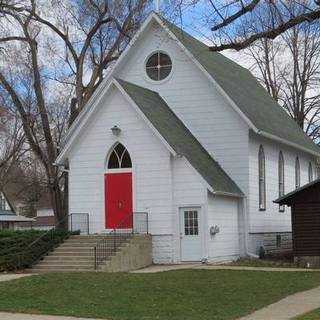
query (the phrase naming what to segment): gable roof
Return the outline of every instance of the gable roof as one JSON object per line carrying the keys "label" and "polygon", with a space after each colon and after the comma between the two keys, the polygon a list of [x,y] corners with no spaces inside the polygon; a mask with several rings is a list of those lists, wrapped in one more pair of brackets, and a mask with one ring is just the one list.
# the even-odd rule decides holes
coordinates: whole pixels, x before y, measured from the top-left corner
{"label": "gable roof", "polygon": [[1,213],[2,212],[12,212],[12,214],[15,214],[15,208],[12,204],[11,199],[9,199],[8,195],[9,194],[2,189],[4,188],[0,188],[0,196],[2,195],[4,197],[5,201],[8,205],[10,208],[10,210],[0,210],[0,215]]}
{"label": "gable roof", "polygon": [[61,144],[61,150],[56,160],[57,165],[63,164],[66,160],[66,155],[72,144],[75,138],[80,132],[103,96],[103,92],[107,89],[114,74],[121,66],[125,58],[140,36],[154,20],[160,25],[173,37],[178,40],[177,43],[192,57],[194,62],[207,74],[208,78],[214,82],[232,106],[239,114],[254,132],[265,137],[285,144],[312,154],[318,156],[320,155],[320,149],[272,98],[249,71],[217,52],[213,52],[204,44],[165,19],[156,13],[152,13],[146,20],[140,29],[133,38],[114,66],[112,70],[105,78],[95,91],[85,107],[80,113],[69,129]]}
{"label": "gable roof", "polygon": [[157,92],[155,92],[117,78],[116,81],[123,89],[159,133],[176,153],[185,157],[194,168],[203,178],[213,190],[214,193],[221,194],[242,196],[244,194],[236,184],[225,172],[187,128]]}
{"label": "gable roof", "polygon": [[320,155],[320,149],[293,120],[277,103],[256,79],[249,70],[240,66],[220,53],[211,51],[208,46],[193,37],[175,25],[158,15],[157,16],[169,30],[182,44],[201,65],[205,70],[231,99],[236,105],[247,119],[256,133],[266,136],[268,138],[273,138],[277,137],[294,146],[317,155]]}
{"label": "gable roof", "polygon": [[35,219],[26,217],[24,216],[8,213],[2,212],[0,215],[0,222],[31,222],[35,221]]}

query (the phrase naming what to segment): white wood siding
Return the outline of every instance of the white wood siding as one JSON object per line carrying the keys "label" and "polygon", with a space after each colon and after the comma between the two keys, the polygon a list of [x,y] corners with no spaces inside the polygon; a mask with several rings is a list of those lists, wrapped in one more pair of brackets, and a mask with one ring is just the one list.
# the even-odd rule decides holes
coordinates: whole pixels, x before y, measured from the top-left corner
{"label": "white wood siding", "polygon": [[[198,67],[188,57],[181,49],[175,41],[170,39],[164,30],[155,25],[149,29],[130,51],[123,66],[117,76],[126,80],[158,92],[197,138],[236,182],[245,193],[248,189],[248,127],[240,117],[232,108]],[[169,77],[160,83],[149,80],[145,73],[145,59],[153,52],[160,49],[170,54],[173,64],[173,69]]]}
{"label": "white wood siding", "polygon": [[200,234],[202,237],[202,256],[206,257],[206,245],[205,240],[207,229],[207,188],[204,181],[191,165],[190,165],[185,158],[181,158],[175,157],[172,162],[173,174],[173,201],[174,205],[173,212],[174,212],[173,223],[175,230],[173,240],[173,246],[175,262],[179,262],[181,257],[180,238],[181,227],[180,224],[180,213],[179,208],[186,207],[201,207],[200,218],[201,223],[200,230]]}
{"label": "white wood siding", "polygon": [[[240,244],[238,214],[238,199],[229,197],[215,196],[208,192],[208,232],[207,230],[208,238],[208,257],[210,261],[221,261],[235,259],[240,256]],[[220,232],[214,236],[210,236],[209,231],[210,227],[216,225],[220,228]]]}
{"label": "white wood siding", "polygon": [[[150,215],[150,224],[151,232],[155,234],[172,234],[172,194],[170,154],[163,144],[129,104],[117,89],[113,89],[113,93],[103,100],[103,105],[93,117],[84,132],[73,146],[70,156],[70,187],[69,191],[70,203],[70,212],[90,212],[90,226],[91,232],[99,232],[103,230],[105,225],[104,192],[104,175],[106,171],[105,164],[108,152],[116,141],[120,141],[128,150],[131,156],[133,164],[133,183],[134,211],[148,211]],[[113,137],[110,128],[117,125],[123,130],[119,138]]]}
{"label": "white wood siding", "polygon": [[[249,212],[250,232],[282,232],[291,231],[291,212],[290,208],[286,207],[284,212],[279,212],[279,206],[272,202],[279,197],[278,176],[278,162],[280,149],[282,151],[284,159],[284,166],[285,194],[295,189],[295,160],[298,155],[300,163],[301,186],[308,183],[308,169],[309,161],[313,162],[313,171],[315,176],[315,170],[314,159],[312,156],[295,149],[255,135],[250,133],[250,182],[249,205]],[[260,145],[263,145],[265,156],[266,178],[266,211],[259,211],[259,198],[258,175],[258,153]]]}

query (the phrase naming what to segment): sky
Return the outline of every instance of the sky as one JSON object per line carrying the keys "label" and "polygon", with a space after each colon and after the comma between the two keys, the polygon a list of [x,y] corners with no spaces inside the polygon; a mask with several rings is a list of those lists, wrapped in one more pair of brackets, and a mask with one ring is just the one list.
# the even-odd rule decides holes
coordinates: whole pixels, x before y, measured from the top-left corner
{"label": "sky", "polygon": [[[195,37],[209,46],[213,44],[214,34],[210,30],[210,22],[207,21],[211,15],[208,11],[209,6],[208,5],[207,0],[200,0],[197,4],[188,6],[188,8],[183,9],[180,16],[176,9],[172,15],[170,8],[169,11],[167,6],[170,6],[170,2],[174,1],[176,0],[154,0],[155,7],[156,9],[156,2],[160,1],[162,11],[169,12],[168,19],[172,21],[181,28]],[[252,69],[253,61],[246,56],[242,53],[235,50],[223,50],[222,54],[233,60],[239,64],[249,69]],[[215,4],[218,5],[222,0],[215,0]],[[224,2],[227,0],[223,0]]]}

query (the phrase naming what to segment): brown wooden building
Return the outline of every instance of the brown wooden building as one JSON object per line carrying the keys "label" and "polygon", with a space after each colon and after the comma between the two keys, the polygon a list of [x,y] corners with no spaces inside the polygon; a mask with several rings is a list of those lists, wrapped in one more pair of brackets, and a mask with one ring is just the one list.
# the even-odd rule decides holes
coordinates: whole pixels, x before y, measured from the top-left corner
{"label": "brown wooden building", "polygon": [[320,179],[317,179],[285,195],[274,201],[280,205],[286,205],[291,207],[292,221],[292,228],[293,250],[295,261],[304,266],[311,267],[320,266]]}

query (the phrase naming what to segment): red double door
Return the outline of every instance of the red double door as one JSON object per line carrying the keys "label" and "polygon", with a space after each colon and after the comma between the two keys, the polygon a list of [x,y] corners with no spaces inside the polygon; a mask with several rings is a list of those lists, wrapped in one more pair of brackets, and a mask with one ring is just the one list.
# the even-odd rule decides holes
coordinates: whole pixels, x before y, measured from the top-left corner
{"label": "red double door", "polygon": [[112,228],[125,229],[132,228],[133,223],[132,218],[132,173],[130,172],[120,173],[109,173],[105,174],[105,213],[106,229],[114,229]]}

